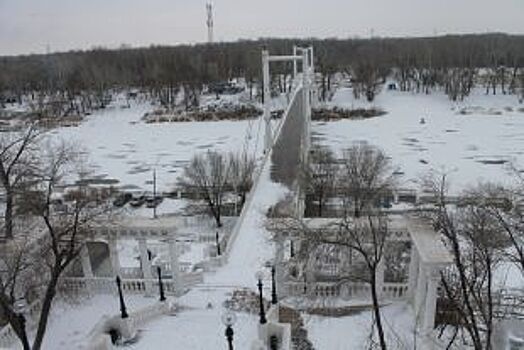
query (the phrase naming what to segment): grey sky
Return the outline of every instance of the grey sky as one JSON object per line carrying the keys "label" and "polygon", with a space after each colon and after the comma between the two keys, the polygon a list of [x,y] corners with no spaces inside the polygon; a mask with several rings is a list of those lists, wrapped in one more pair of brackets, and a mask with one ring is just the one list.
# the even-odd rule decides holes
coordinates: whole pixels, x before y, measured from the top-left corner
{"label": "grey sky", "polygon": [[[215,14],[215,40],[231,40],[272,36],[285,37],[338,37],[369,36],[373,28],[376,36],[425,35],[495,31],[524,34],[524,0],[214,0]],[[36,52],[45,52],[48,44],[52,51],[89,48],[95,46],[117,47],[124,43],[134,46],[156,44],[172,44],[201,42],[206,40],[205,13],[205,0],[0,0],[0,55]]]}

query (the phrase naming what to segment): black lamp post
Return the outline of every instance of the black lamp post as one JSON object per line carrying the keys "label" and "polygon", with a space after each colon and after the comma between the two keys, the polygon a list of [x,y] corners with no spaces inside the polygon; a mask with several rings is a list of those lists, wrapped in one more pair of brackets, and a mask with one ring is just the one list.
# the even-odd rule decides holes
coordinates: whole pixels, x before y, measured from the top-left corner
{"label": "black lamp post", "polygon": [[120,304],[121,318],[124,319],[129,317],[128,313],[127,312],[125,303],[122,291],[121,282],[121,280],[119,276],[118,277],[117,275],[116,280],[119,296]]}
{"label": "black lamp post", "polygon": [[236,315],[232,312],[230,311],[228,312],[222,316],[222,321],[226,327],[225,334],[228,344],[228,348],[229,350],[233,350],[233,340],[234,332],[232,327],[236,321]]}
{"label": "black lamp post", "polygon": [[157,266],[158,279],[159,285],[160,301],[162,302],[166,300],[164,292],[164,288],[162,279],[161,270],[160,266]]}
{"label": "black lamp post", "polygon": [[263,272],[259,271],[260,272],[257,272],[255,277],[258,281],[258,284],[257,284],[259,292],[259,299],[260,309],[259,313],[260,319],[260,324],[264,324],[267,323],[266,317],[265,314],[263,296],[263,289],[262,291],[263,285],[262,280],[264,276]]}
{"label": "black lamp post", "polygon": [[278,303],[278,301],[276,287],[275,272],[276,274],[275,266],[272,266],[271,268],[272,286],[272,294],[271,303],[274,305]]}
{"label": "black lamp post", "polygon": [[219,239],[219,234],[217,230],[216,232],[216,241],[217,251],[217,255],[219,256],[221,255],[221,251]]}

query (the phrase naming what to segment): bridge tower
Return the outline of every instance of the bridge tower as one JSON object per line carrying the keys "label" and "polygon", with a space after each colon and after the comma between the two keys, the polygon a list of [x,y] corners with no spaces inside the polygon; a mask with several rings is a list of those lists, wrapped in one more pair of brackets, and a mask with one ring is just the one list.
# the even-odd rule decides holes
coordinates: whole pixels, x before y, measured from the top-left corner
{"label": "bridge tower", "polygon": [[[313,51],[312,47],[303,48],[294,46],[292,55],[270,56],[267,49],[262,50],[262,62],[264,105],[265,136],[264,141],[264,149],[267,153],[272,146],[274,141],[271,126],[271,100],[270,96],[271,92],[270,71],[270,62],[280,62],[293,61],[293,83],[297,83],[301,84],[301,89],[304,96],[304,100],[305,134],[305,144],[302,145],[302,150],[307,160],[307,156],[310,147],[311,107],[315,105],[312,91],[316,91],[315,86],[314,70]],[[298,80],[298,61],[302,62],[301,81]]]}

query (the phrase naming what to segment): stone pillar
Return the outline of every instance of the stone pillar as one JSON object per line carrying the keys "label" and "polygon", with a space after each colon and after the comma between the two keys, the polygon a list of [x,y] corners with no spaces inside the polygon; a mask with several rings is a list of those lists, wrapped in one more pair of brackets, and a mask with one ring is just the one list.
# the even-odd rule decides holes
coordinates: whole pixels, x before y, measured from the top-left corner
{"label": "stone pillar", "polygon": [[417,277],[416,280],[416,284],[414,296],[414,310],[416,319],[418,324],[423,320],[424,316],[424,302],[426,294],[427,287],[426,278],[426,271],[425,264],[419,260]]}
{"label": "stone pillar", "polygon": [[152,293],[152,277],[153,279],[151,268],[151,261],[149,260],[149,256],[147,248],[147,242],[145,238],[139,238],[138,241],[140,256],[141,265],[144,281],[145,279],[146,296],[150,296]]}
{"label": "stone pillar", "polygon": [[284,252],[285,248],[284,245],[284,241],[282,237],[278,237],[276,243],[275,272],[276,290],[279,301],[282,298],[285,290],[283,283],[284,283],[284,275],[283,271],[284,261]]}
{"label": "stone pillar", "polygon": [[302,148],[303,152],[302,157],[304,164],[307,164],[309,154],[310,142],[310,83],[310,79],[308,71],[308,56],[309,50],[302,50],[303,72],[303,109],[302,111],[304,115],[304,128],[302,138]]}
{"label": "stone pillar", "polygon": [[[296,78],[297,74],[297,61],[295,58],[293,61],[293,78]],[[297,48],[294,44],[293,49],[293,56],[297,56]]]}
{"label": "stone pillar", "polygon": [[85,282],[86,290],[89,294],[92,290],[92,280],[94,276],[92,269],[87,243],[86,242],[82,248],[81,248],[80,252],[80,256],[83,275],[83,277],[87,279],[86,284]]}
{"label": "stone pillar", "polygon": [[384,283],[385,263],[385,258],[384,255],[377,266],[376,273],[376,280],[377,294],[379,298],[382,298],[384,294]]}
{"label": "stone pillar", "polygon": [[87,243],[85,243],[80,252],[80,253],[83,275],[86,278],[93,278],[94,276],[92,269]]}
{"label": "stone pillar", "polygon": [[113,276],[115,277],[119,275],[120,275],[120,264],[117,246],[117,240],[115,236],[110,236],[109,240],[108,241],[109,255],[112,268]]}
{"label": "stone pillar", "polygon": [[410,263],[408,273],[408,297],[411,303],[414,305],[414,301],[415,293],[417,286],[417,282],[419,266],[419,254],[415,245],[413,241],[411,241]]}
{"label": "stone pillar", "polygon": [[314,51],[313,46],[311,46],[307,49],[309,49],[310,57],[309,65],[310,67],[311,73],[314,73]]}
{"label": "stone pillar", "polygon": [[437,300],[437,291],[439,283],[439,275],[438,271],[433,267],[429,267],[426,274],[427,282],[426,296],[424,306],[424,314],[422,328],[424,334],[429,334],[433,331],[435,323],[436,308]]}
{"label": "stone pillar", "polygon": [[182,274],[180,270],[178,253],[176,243],[176,237],[170,237],[168,242],[169,246],[169,254],[171,270],[172,277],[174,285],[175,293],[177,295],[183,294],[185,288],[183,279]]}

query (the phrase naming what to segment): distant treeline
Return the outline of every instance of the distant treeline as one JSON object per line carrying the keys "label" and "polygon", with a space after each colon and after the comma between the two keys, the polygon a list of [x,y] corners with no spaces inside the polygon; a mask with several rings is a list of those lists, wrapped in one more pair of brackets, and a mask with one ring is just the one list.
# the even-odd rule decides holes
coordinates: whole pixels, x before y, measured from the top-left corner
{"label": "distant treeline", "polygon": [[[452,99],[462,98],[468,95],[480,72],[488,78],[484,85],[495,93],[497,89],[504,93],[515,93],[521,85],[520,81],[524,64],[524,35],[482,34],[478,35],[454,35],[424,38],[321,39],[297,40],[293,39],[265,39],[212,44],[169,46],[153,46],[145,48],[98,49],[41,55],[35,55],[0,57],[0,104],[8,95],[19,96],[33,93],[60,94],[69,99],[87,92],[103,100],[102,96],[107,89],[136,87],[148,89],[166,105],[170,105],[181,88],[188,92],[188,104],[195,102],[195,91],[199,91],[205,83],[243,76],[250,85],[257,83],[261,72],[261,49],[266,46],[275,54],[290,54],[293,45],[313,45],[315,49],[315,60],[317,72],[322,73],[322,95],[324,99],[331,86],[331,76],[336,72],[347,72],[354,84],[356,94],[362,94],[372,101],[377,86],[383,83],[388,75],[395,74],[401,90],[415,90],[428,93],[435,86],[445,89]],[[290,68],[283,63],[274,65],[273,73],[278,74]]]}

